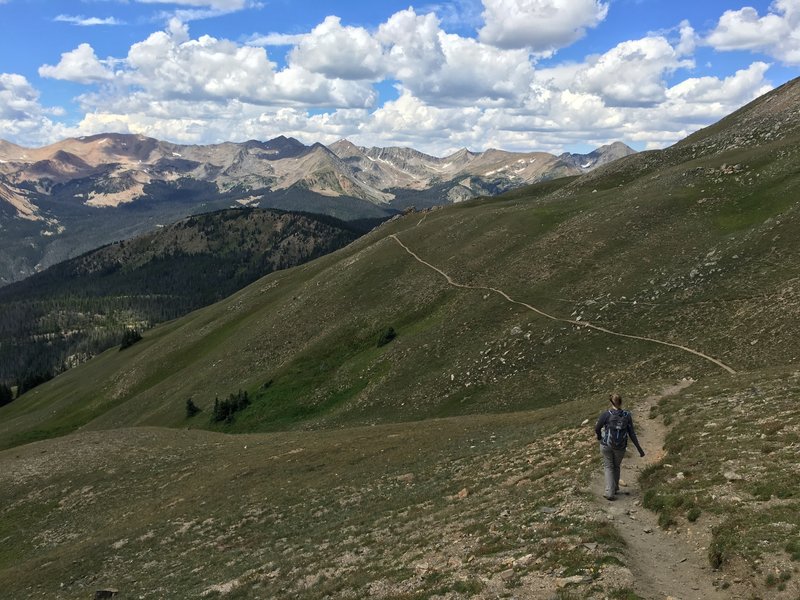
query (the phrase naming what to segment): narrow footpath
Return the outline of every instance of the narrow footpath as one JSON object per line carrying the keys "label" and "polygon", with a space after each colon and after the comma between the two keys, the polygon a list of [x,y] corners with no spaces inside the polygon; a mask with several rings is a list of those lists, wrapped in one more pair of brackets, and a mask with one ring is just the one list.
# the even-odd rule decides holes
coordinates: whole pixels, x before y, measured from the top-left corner
{"label": "narrow footpath", "polygon": [[660,417],[649,419],[650,410],[661,398],[675,394],[692,384],[693,380],[684,380],[648,398],[632,407],[637,436],[647,455],[641,459],[632,444],[622,464],[620,493],[613,502],[603,498],[604,486],[603,474],[598,450],[598,472],[593,485],[596,501],[625,540],[627,547],[627,567],[633,574],[635,594],[648,600],[729,600],[731,596],[713,586],[714,574],[707,560],[706,540],[701,537],[688,539],[684,534],[664,531],[658,526],[657,515],[641,506],[642,495],[638,483],[638,475],[646,466],[659,462],[664,456],[664,442],[667,430]]}
{"label": "narrow footpath", "polygon": [[525,308],[547,319],[597,331],[613,336],[644,341],[674,348],[690,353],[710,362],[731,374],[737,373],[732,367],[715,358],[692,348],[663,340],[618,332],[599,326],[587,321],[580,321],[554,316],[527,303],[513,299],[503,290],[487,286],[463,284],[456,281],[449,275],[439,268],[424,260],[400,240],[396,234],[391,234],[390,237],[418,262],[443,276],[449,285],[458,288],[492,292],[501,296],[508,302]]}
{"label": "narrow footpath", "polygon": [[[680,533],[662,530],[657,524],[657,515],[641,506],[641,492],[638,485],[638,476],[642,469],[661,460],[664,456],[664,443],[667,429],[660,418],[649,419],[650,410],[661,398],[676,394],[694,381],[684,380],[658,394],[649,397],[634,407],[634,421],[639,439],[647,456],[639,458],[635,451],[629,452],[622,465],[621,492],[617,500],[609,501],[603,498],[603,474],[598,450],[598,473],[593,485],[597,504],[614,524],[625,540],[627,547],[627,567],[633,575],[635,594],[647,600],[728,600],[733,596],[714,587],[714,575],[707,559],[707,532],[695,532],[691,539]],[[732,367],[713,357],[692,348],[663,340],[618,332],[587,322],[554,316],[532,305],[513,299],[503,290],[487,286],[464,284],[456,281],[444,271],[424,260],[399,239],[398,235],[390,234],[391,238],[418,262],[444,277],[449,285],[457,288],[486,291],[498,294],[510,303],[521,306],[547,319],[592,329],[613,336],[645,341],[674,348],[697,356],[732,374],[737,373]]]}

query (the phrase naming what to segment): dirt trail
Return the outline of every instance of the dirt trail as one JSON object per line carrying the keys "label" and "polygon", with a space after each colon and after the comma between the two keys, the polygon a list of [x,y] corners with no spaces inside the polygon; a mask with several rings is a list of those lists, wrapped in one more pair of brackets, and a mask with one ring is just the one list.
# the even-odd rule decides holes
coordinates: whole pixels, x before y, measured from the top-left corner
{"label": "dirt trail", "polygon": [[[650,408],[662,398],[675,394],[692,383],[692,380],[684,380],[647,399],[637,406],[635,423],[638,437],[647,455],[641,460],[633,448],[623,462],[621,476],[622,492],[614,502],[603,498],[603,474],[598,450],[598,472],[593,487],[598,503],[614,523],[627,544],[627,567],[633,575],[635,593],[648,600],[723,600],[732,597],[712,585],[713,575],[707,559],[706,540],[701,536],[690,540],[680,534],[663,531],[658,525],[656,515],[641,506],[641,493],[636,483],[641,469],[663,459],[666,428],[660,418],[649,419]],[[391,238],[416,260],[445,278],[449,285],[459,288],[493,292],[501,296],[510,303],[522,306],[548,319],[596,330],[611,335],[669,346],[698,356],[734,375],[735,370],[718,360],[694,349],[661,340],[617,332],[583,321],[561,318],[549,314],[529,304],[512,299],[506,292],[492,287],[459,283],[442,270],[422,259],[402,242],[396,235],[392,233]]]}
{"label": "dirt trail", "polygon": [[584,321],[562,318],[551,315],[529,304],[515,300],[502,290],[486,286],[462,284],[454,280],[445,272],[424,260],[415,253],[398,238],[396,234],[391,234],[390,237],[417,261],[443,276],[451,286],[459,288],[493,292],[501,296],[510,303],[522,306],[541,316],[551,320],[591,329],[619,337],[644,341],[675,348],[693,354],[714,364],[731,374],[736,374],[735,370],[719,360],[694,349],[678,344],[657,339],[618,332]]}
{"label": "dirt trail", "polygon": [[667,429],[660,418],[648,419],[651,407],[664,397],[676,394],[682,389],[692,384],[693,380],[685,380],[664,390],[660,394],[649,397],[635,407],[634,420],[637,436],[647,456],[640,458],[632,444],[622,464],[621,492],[613,502],[603,498],[604,482],[598,453],[598,472],[593,487],[598,502],[627,543],[627,566],[633,574],[635,593],[648,600],[663,600],[668,597],[677,600],[723,600],[731,596],[712,586],[713,574],[708,562],[704,539],[689,540],[681,534],[664,532],[658,525],[656,514],[641,507],[641,492],[637,483],[639,473],[647,466],[661,460],[664,455],[664,442]]}

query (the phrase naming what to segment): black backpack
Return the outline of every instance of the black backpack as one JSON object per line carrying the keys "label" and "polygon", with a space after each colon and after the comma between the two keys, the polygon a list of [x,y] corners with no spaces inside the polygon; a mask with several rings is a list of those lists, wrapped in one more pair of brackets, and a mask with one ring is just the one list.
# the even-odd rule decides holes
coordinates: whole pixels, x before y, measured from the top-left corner
{"label": "black backpack", "polygon": [[615,449],[625,449],[627,445],[628,428],[631,420],[630,412],[623,410],[609,410],[609,417],[605,425],[603,437],[604,444]]}

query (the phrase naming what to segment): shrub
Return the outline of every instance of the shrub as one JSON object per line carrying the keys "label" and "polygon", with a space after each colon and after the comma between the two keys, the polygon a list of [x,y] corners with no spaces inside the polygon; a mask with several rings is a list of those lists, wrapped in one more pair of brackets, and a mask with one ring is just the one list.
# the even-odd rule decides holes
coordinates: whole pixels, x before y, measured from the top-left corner
{"label": "shrub", "polygon": [[217,398],[215,398],[214,406],[211,418],[213,422],[223,422],[232,423],[235,413],[240,411],[249,406],[250,400],[247,392],[240,390],[235,394],[230,394],[227,399],[221,401]]}
{"label": "shrub", "polygon": [[397,337],[397,334],[393,327],[389,327],[381,333],[378,339],[377,343],[377,347],[381,347],[387,344]]}
{"label": "shrub", "polygon": [[4,384],[0,384],[0,407],[10,403],[13,400],[13,396],[11,388]]}
{"label": "shrub", "polygon": [[28,372],[18,381],[16,398],[37,386],[48,381],[54,377],[53,373],[45,372]]}
{"label": "shrub", "polygon": [[186,409],[186,418],[192,418],[202,410],[195,404],[190,397],[186,402],[185,411]]}
{"label": "shrub", "polygon": [[694,522],[698,519],[701,514],[701,509],[697,507],[692,507],[687,513],[687,518],[690,522]]}
{"label": "shrub", "polygon": [[133,329],[126,329],[122,336],[120,344],[120,351],[127,348],[131,346],[142,339],[141,334],[137,330]]}
{"label": "shrub", "polygon": [[792,560],[796,561],[800,561],[800,541],[794,540],[787,543],[785,547],[785,551],[791,555]]}

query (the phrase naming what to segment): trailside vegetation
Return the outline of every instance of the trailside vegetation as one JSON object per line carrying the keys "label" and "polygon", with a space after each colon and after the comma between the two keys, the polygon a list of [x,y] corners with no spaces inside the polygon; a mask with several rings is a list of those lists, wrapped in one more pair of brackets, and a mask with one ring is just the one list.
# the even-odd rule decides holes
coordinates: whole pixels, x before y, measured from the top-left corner
{"label": "trailside vegetation", "polygon": [[211,422],[222,422],[231,423],[234,419],[234,414],[248,407],[251,402],[247,392],[240,390],[235,394],[230,394],[228,398],[221,401],[216,397],[215,400],[213,410],[211,417]]}

